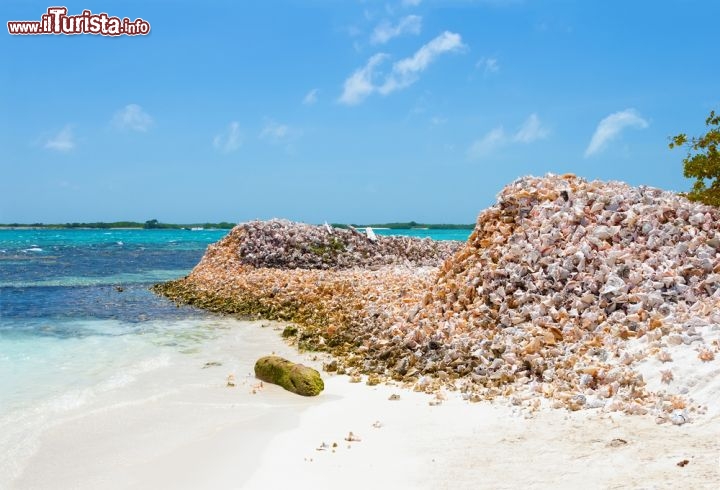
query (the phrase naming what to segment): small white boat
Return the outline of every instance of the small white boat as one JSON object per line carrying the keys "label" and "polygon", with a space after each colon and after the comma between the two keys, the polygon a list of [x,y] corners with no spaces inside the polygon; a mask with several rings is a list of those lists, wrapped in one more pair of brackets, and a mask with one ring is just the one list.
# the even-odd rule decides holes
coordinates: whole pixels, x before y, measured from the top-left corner
{"label": "small white boat", "polygon": [[192,231],[201,231],[205,229],[202,227],[193,227],[189,229]]}

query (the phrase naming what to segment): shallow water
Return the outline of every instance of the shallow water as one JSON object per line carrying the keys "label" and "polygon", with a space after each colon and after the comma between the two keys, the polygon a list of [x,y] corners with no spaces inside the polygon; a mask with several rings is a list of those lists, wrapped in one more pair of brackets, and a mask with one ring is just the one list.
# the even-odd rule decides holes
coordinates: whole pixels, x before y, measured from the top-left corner
{"label": "shallow water", "polygon": [[[190,307],[180,307],[148,291],[151,284],[187,275],[201,258],[208,244],[215,242],[227,234],[226,230],[0,230],[0,473],[11,479],[22,472],[24,462],[33,454],[44,431],[68,414],[91,408],[101,399],[107,400],[132,386],[191,362],[200,364],[204,355],[226,342],[233,329],[248,327],[237,320],[219,317]],[[444,239],[467,239],[468,230],[377,230],[378,234],[395,233]]]}
{"label": "shallow water", "polygon": [[[57,392],[62,372],[75,379],[77,375],[63,363],[78,363],[87,367],[106,362],[115,355],[126,356],[128,342],[139,342],[151,335],[184,338],[194,331],[194,323],[175,328],[179,321],[204,321],[214,317],[206,313],[189,307],[179,308],[165,299],[152,294],[147,288],[154,283],[184,276],[197,264],[208,244],[215,242],[226,234],[227,230],[65,230],[31,229],[27,230],[0,230],[0,399],[18,403],[24,399],[37,399],[29,393],[34,390],[36,394]],[[466,239],[470,230],[381,230],[377,234],[399,234],[440,239]],[[9,409],[10,403],[1,403],[0,415]],[[25,384],[33,387],[18,391]]]}
{"label": "shallow water", "polygon": [[170,302],[151,293],[147,288],[153,283],[183,276],[197,263],[207,245],[223,236],[223,231],[194,232],[129,230],[108,231],[94,230],[0,230],[0,323],[0,399],[0,416],[13,408],[61,393],[70,386],[104,379],[95,366],[106,365],[113,359],[127,357],[129,342],[138,343],[151,332],[174,331],[169,327],[175,321],[208,318],[206,313],[190,308],[178,308]]}

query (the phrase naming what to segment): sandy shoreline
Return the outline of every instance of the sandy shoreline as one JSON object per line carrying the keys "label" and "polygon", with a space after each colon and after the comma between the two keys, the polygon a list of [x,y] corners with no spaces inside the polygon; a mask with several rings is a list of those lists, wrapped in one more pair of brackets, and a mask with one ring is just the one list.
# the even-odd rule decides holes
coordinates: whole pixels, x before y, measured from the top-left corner
{"label": "sandy shoreline", "polygon": [[[468,403],[452,392],[440,406],[429,406],[430,396],[394,386],[351,384],[348,377],[323,373],[327,389],[317,398],[302,398],[269,384],[252,394],[257,381],[250,375],[255,358],[273,352],[320,368],[320,361],[300,354],[281,340],[275,327],[261,328],[253,321],[209,343],[180,363],[148,374],[129,386],[102,396],[88,406],[69,411],[39,437],[37,449],[14,482],[0,480],[1,488],[281,488],[290,485],[295,488],[552,488],[581,486],[588,488],[712,488],[720,477],[720,416],[699,417],[686,426],[656,425],[650,417],[545,410],[528,419],[514,408],[501,403]],[[236,388],[225,387],[226,375],[232,371],[239,381]],[[203,369],[203,362],[222,362],[222,366]],[[344,441],[350,430],[362,441]],[[388,399],[391,394],[401,395],[397,402]],[[684,468],[676,465],[686,458],[689,462]],[[317,451],[323,442],[330,447]],[[622,438],[627,444],[611,441]]]}
{"label": "sandy shoreline", "polygon": [[[509,488],[713,488],[720,477],[718,419],[680,427],[656,425],[650,418],[616,414],[601,416],[590,412],[571,413],[561,410],[545,410],[529,420],[509,408],[487,403],[471,404],[452,397],[439,406],[429,406],[427,396],[386,387],[370,389],[368,394],[339,383],[332,388],[342,392],[344,397],[333,406],[329,403],[308,409],[301,416],[301,425],[276,437],[267,449],[263,461],[246,488],[277,488],[287,482],[283,473],[293,474],[301,488]],[[348,448],[342,440],[336,453],[312,451],[309,446],[316,441],[333,441],[348,427],[364,439]],[[401,401],[387,401],[387,393],[401,393]],[[686,459],[690,462],[684,468],[676,464]],[[375,421],[380,421],[382,427],[374,428]],[[284,472],[276,471],[280,461]]]}

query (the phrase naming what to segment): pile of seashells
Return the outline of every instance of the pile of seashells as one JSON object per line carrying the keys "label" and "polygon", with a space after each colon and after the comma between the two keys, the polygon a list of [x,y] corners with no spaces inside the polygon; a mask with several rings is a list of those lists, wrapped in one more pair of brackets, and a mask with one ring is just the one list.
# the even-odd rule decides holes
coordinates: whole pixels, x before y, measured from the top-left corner
{"label": "pile of seashells", "polygon": [[[709,361],[720,346],[705,346],[697,328],[720,323],[720,210],[694,203],[672,193],[644,187],[634,188],[622,183],[589,182],[571,175],[519,179],[501,191],[496,205],[481,213],[467,245],[443,265],[430,291],[425,294],[418,312],[390,326],[383,337],[406,349],[391,369],[402,372],[411,366],[420,373],[466,376],[465,390],[472,396],[490,398],[500,394],[513,397],[519,404],[541,394],[554,405],[572,408],[602,408],[643,413],[649,408],[662,413],[684,408],[689,404],[675,395],[648,392],[633,364],[649,356],[662,356],[665,349],[678,339],[687,344],[698,343],[698,363]],[[645,348],[630,350],[626,344],[642,339]]]}
{"label": "pile of seashells", "polygon": [[482,212],[466,245],[382,237],[371,243],[356,232],[276,221],[239,225],[225,239],[211,247],[189,278],[159,286],[159,291],[176,300],[220,311],[248,313],[295,321],[304,327],[298,338],[301,347],[327,350],[338,356],[338,371],[356,375],[362,373],[404,381],[430,393],[442,387],[461,390],[466,398],[476,401],[504,396],[514,404],[534,409],[547,405],[572,409],[594,408],[631,413],[654,413],[662,420],[688,420],[687,410],[698,409],[689,396],[659,389],[650,391],[636,366],[645,359],[667,357],[675,344],[693,346],[698,350],[697,363],[718,363],[719,343],[708,343],[701,333],[720,329],[720,211],[664,191],[646,187],[634,188],[620,182],[590,182],[572,175],[520,178],[501,191],[497,204]]}
{"label": "pile of seashells", "polygon": [[268,221],[253,221],[239,225],[231,232],[237,235],[238,251],[242,263],[256,267],[265,267],[295,269],[344,269],[352,267],[377,267],[387,265],[425,266],[436,266],[459,248],[459,243],[450,241],[435,241],[429,238],[421,239],[401,236],[369,237],[353,228],[346,229],[317,226],[275,219]]}
{"label": "pile of seashells", "polygon": [[418,304],[422,296],[431,286],[439,265],[463,246],[461,242],[402,237],[377,236],[372,239],[356,231],[277,220],[251,222],[238,225],[218,243],[210,245],[200,262],[187,278],[154,286],[153,290],[176,301],[219,312],[293,321],[304,327],[297,339],[302,348],[328,350],[339,356],[353,351],[369,338],[369,332],[379,329],[388,317],[400,312],[406,304]]}

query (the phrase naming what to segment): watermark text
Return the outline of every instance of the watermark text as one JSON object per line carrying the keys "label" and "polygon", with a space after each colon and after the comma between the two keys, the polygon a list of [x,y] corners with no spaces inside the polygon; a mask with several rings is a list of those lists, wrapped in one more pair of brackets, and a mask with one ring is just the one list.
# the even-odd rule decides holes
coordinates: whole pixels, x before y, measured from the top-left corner
{"label": "watermark text", "polygon": [[64,35],[89,34],[106,36],[139,35],[147,35],[150,31],[150,23],[140,18],[133,20],[111,16],[105,13],[94,14],[89,10],[85,10],[79,15],[68,15],[67,7],[49,7],[39,21],[7,21],[9,35]]}

